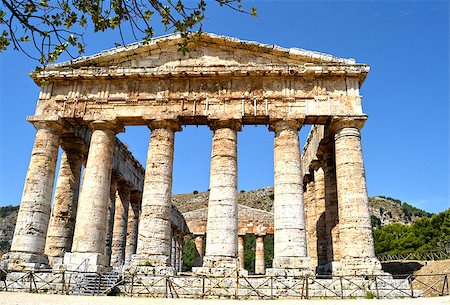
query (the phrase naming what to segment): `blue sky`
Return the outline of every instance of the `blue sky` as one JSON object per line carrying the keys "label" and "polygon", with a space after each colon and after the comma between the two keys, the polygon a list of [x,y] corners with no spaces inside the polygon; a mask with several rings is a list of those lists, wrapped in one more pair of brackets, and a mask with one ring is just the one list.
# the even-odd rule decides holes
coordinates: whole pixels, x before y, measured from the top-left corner
{"label": "blue sky", "polygon": [[[254,18],[223,9],[208,1],[208,18],[204,25],[204,31],[288,47],[296,47],[328,53],[341,57],[351,57],[372,67],[361,90],[364,111],[370,116],[362,132],[364,156],[369,195],[382,195],[394,197],[431,212],[438,212],[449,208],[449,34],[449,2],[445,1],[263,1],[246,2],[258,8],[258,17]],[[37,64],[17,52],[5,51],[0,58],[0,205],[19,204],[35,133],[33,126],[26,122],[26,116],[34,113],[39,90],[27,75]],[[178,193],[207,190],[209,186],[209,165],[212,134],[206,126],[186,128],[176,135],[173,192]],[[239,136],[239,190],[249,190],[273,184],[273,134],[264,126],[245,126]],[[120,137],[140,161],[145,165],[149,133],[147,127],[130,127]],[[116,33],[88,35],[86,53],[91,54],[111,47],[118,38]],[[303,144],[309,127],[305,125],[300,134]],[[166,34],[158,26],[156,33],[160,35]]]}

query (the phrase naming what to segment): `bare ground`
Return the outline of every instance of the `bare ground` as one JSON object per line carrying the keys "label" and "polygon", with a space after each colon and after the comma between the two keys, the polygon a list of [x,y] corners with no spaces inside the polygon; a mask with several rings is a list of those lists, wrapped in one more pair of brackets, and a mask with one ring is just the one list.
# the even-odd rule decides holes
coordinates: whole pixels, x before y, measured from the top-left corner
{"label": "bare ground", "polygon": [[139,305],[143,304],[186,305],[190,304],[211,305],[223,305],[239,303],[245,305],[250,305],[254,304],[261,305],[328,305],[348,305],[346,304],[355,305],[371,304],[380,305],[450,305],[450,296],[430,298],[404,299],[382,300],[322,300],[276,300],[272,301],[252,300],[239,301],[231,300],[208,300],[186,299],[165,299],[143,298],[117,297],[95,296],[96,297],[84,296],[52,295],[46,294],[37,294],[10,292],[0,292],[0,304],[15,305],[73,305],[77,304],[88,305]]}

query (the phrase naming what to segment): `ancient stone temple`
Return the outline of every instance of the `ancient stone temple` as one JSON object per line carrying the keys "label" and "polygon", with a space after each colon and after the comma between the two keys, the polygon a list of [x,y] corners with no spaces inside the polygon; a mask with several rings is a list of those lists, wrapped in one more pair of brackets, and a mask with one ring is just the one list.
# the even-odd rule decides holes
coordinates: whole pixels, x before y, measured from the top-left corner
{"label": "ancient stone temple", "polygon": [[[273,265],[265,273],[277,275],[303,275],[314,271],[340,273],[378,273],[381,267],[374,254],[368,210],[368,201],[361,147],[361,130],[367,117],[363,112],[359,90],[369,70],[367,65],[325,54],[295,48],[289,49],[205,33],[193,39],[186,54],[176,51],[183,37],[175,34],[154,39],[147,44],[138,43],[67,62],[51,65],[30,75],[41,89],[35,114],[27,119],[37,130],[12,246],[7,260],[9,268],[40,268],[50,264],[55,268],[78,269],[97,271],[120,266],[155,274],[172,274],[179,270],[182,236],[189,232],[183,218],[172,205],[171,200],[175,135],[185,125],[208,125],[212,136],[209,201],[205,234],[206,252],[194,272],[215,274],[237,267],[240,246],[237,197],[237,145],[242,125],[266,125],[274,137],[274,206],[273,217],[274,255]],[[131,125],[147,126],[151,130],[145,171],[115,136]],[[298,131],[306,125],[314,125],[305,148],[301,154]],[[52,194],[59,147],[63,150],[53,203]]]}

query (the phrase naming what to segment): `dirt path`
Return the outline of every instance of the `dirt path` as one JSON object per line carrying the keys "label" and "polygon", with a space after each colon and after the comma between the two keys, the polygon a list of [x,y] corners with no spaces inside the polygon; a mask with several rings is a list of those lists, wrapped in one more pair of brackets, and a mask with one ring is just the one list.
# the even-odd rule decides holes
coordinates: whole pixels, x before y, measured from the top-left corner
{"label": "dirt path", "polygon": [[139,305],[143,304],[186,305],[190,304],[207,305],[226,305],[230,304],[255,305],[336,305],[361,305],[365,304],[386,305],[450,305],[450,296],[431,298],[404,299],[388,300],[284,300],[266,301],[248,300],[244,301],[224,300],[207,300],[185,299],[164,299],[142,298],[116,297],[101,297],[56,295],[7,292],[0,292],[0,304],[11,305],[77,305]]}

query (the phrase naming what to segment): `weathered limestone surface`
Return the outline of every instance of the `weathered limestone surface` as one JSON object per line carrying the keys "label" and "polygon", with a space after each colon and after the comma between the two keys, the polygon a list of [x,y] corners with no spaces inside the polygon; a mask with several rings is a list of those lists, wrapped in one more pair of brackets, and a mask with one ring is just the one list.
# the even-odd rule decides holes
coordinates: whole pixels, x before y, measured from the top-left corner
{"label": "weathered limestone surface", "polygon": [[173,233],[171,239],[171,247],[170,254],[171,266],[175,268],[176,268],[178,257],[177,244],[176,239],[177,241],[177,237],[176,233]]}
{"label": "weathered limestone surface", "polygon": [[58,123],[52,123],[36,122],[35,126],[37,130],[30,162],[27,174],[20,207],[11,248],[10,258],[14,261],[14,255],[23,258],[18,258],[18,263],[24,262],[35,263],[45,263],[45,259],[39,256],[44,254],[45,242],[50,214],[50,206],[51,200],[58,154],[59,138],[61,127]]}
{"label": "weathered limestone surface", "polygon": [[321,149],[319,153],[323,161],[323,168],[325,180],[324,179],[325,193],[325,228],[327,239],[327,263],[326,268],[327,272],[334,272],[338,266],[341,259],[340,251],[341,247],[339,236],[339,220],[338,203],[336,179],[335,156],[335,148],[332,142],[327,141]]}
{"label": "weathered limestone surface", "polygon": [[241,128],[240,122],[234,121],[218,121],[211,124],[213,132],[211,164],[210,169],[210,191],[208,207],[207,235],[206,240],[206,251],[203,263],[203,266],[207,268],[226,267],[235,268],[237,255],[238,223],[237,184],[237,133]]}
{"label": "weathered limestone surface", "polygon": [[84,180],[78,204],[77,220],[75,229],[72,252],[79,253],[98,253],[103,254],[105,250],[108,209],[108,202],[110,191],[111,174],[115,132],[110,125],[103,122],[97,122],[91,126],[95,129],[92,134],[87,163],[84,175]]}
{"label": "weathered limestone surface", "polygon": [[70,252],[74,233],[80,181],[80,177],[83,157],[85,150],[82,143],[78,138],[72,137],[62,137],[61,144],[63,150],[52,209],[51,216],[46,239],[45,252],[49,257],[50,265],[58,257],[61,262],[65,252]]}
{"label": "weathered limestone surface", "polygon": [[240,268],[244,268],[245,264],[244,247],[244,236],[242,235],[238,235],[238,250],[239,266]]}
{"label": "weathered limestone surface", "polygon": [[306,223],[307,243],[308,246],[307,249],[308,256],[311,260],[311,266],[316,267],[318,263],[317,252],[317,229],[316,231],[317,224],[316,203],[315,184],[313,179],[309,178],[306,184],[306,192],[304,192],[305,212]]}
{"label": "weathered limestone surface", "polygon": [[171,239],[171,221],[170,221],[172,206],[171,202],[174,141],[175,131],[181,130],[179,123],[175,121],[155,121],[148,124],[151,131],[150,142],[148,150],[147,164],[145,177],[141,216],[139,224],[139,232],[137,254],[135,264],[140,265],[144,265],[149,263],[154,266],[168,266],[169,262]]}
{"label": "weathered limestone surface", "polygon": [[326,215],[325,208],[326,210],[325,195],[325,181],[323,168],[319,167],[314,173],[314,177],[315,183],[314,182],[316,209],[316,219],[315,217],[316,227],[315,225],[317,244],[316,243],[317,255],[317,267],[316,271],[320,273],[324,272],[327,261],[327,245],[326,222]]}
{"label": "weathered limestone surface", "polygon": [[255,259],[255,274],[265,274],[265,269],[264,250],[264,236],[257,236],[256,239]]}
{"label": "weathered limestone surface", "polygon": [[120,267],[124,264],[125,260],[125,249],[126,245],[128,214],[130,203],[130,188],[127,184],[119,183],[116,195],[114,221],[112,242],[111,255],[111,267]]}
{"label": "weathered limestone surface", "polygon": [[141,200],[139,192],[133,191],[130,195],[130,202],[128,214],[128,221],[126,241],[125,256],[125,262],[127,263],[131,262],[132,256],[136,253],[138,233],[138,229],[140,208],[140,200]]}
{"label": "weathered limestone surface", "polygon": [[113,232],[115,213],[116,196],[119,177],[116,175],[114,173],[111,177],[110,194],[109,192],[108,203],[107,228],[106,235],[106,239],[105,254],[108,258],[108,265],[110,265],[111,261],[112,246]]}
{"label": "weathered limestone surface", "polygon": [[381,273],[381,265],[378,261],[375,256],[368,204],[368,199],[362,153],[360,133],[356,123],[348,122],[338,129],[335,134],[336,168],[337,189],[339,205],[339,225],[341,249],[341,264],[339,272],[352,274],[357,273]]}
{"label": "weathered limestone surface", "polygon": [[271,124],[271,129],[275,132],[274,147],[274,225],[275,232],[274,241],[274,253],[273,268],[278,269],[309,269],[309,260],[307,256],[304,207],[303,200],[303,187],[301,170],[299,141],[298,134],[301,124],[297,121],[279,121]]}
{"label": "weathered limestone surface", "polygon": [[[297,49],[286,49],[204,33],[192,41],[191,52],[184,55],[176,51],[177,45],[183,38],[177,35],[154,39],[148,45],[138,44],[110,50],[94,56],[49,66],[31,75],[41,90],[35,115],[30,121],[53,121],[38,128],[10,258],[15,255],[18,262],[45,263],[44,248],[59,138],[58,122],[61,118],[73,132],[91,144],[78,206],[72,253],[65,253],[65,262],[71,268],[89,260],[89,270],[96,271],[107,265],[111,249],[112,219],[120,218],[121,245],[119,258],[114,254],[114,263],[123,259],[125,231],[135,231],[135,215],[127,227],[123,217],[130,209],[116,205],[108,193],[116,191],[115,183],[110,181],[112,170],[138,192],[144,190],[137,254],[131,262],[142,272],[169,274],[180,267],[183,230],[175,224],[186,225],[171,205],[174,132],[180,129],[180,125],[210,125],[214,132],[212,153],[206,248],[202,271],[215,268],[221,272],[236,267],[238,251],[238,232],[261,234],[275,232],[275,255],[273,275],[297,275],[309,272],[303,198],[303,173],[313,179],[307,188],[309,249],[321,267],[326,253],[330,269],[336,269],[338,260],[343,262],[339,272],[374,271],[380,266],[374,258],[367,207],[367,199],[359,138],[360,125],[346,125],[341,122],[364,120],[359,89],[370,68],[366,65],[329,55]],[[266,225],[265,216],[243,225],[238,225],[237,184],[237,132],[243,124],[270,125],[275,134],[274,157],[275,191],[274,226]],[[65,213],[57,203],[64,193],[68,215],[75,210],[76,183],[68,182],[66,191],[59,187],[56,193],[54,217],[60,224],[50,228],[47,250],[60,257],[67,249],[72,223],[57,217]],[[115,125],[148,125],[152,131],[144,187],[142,183],[143,169],[114,135],[120,130]],[[313,128],[301,162],[297,132],[302,124],[324,125]],[[76,174],[66,173],[64,159],[60,179],[76,180]],[[171,233],[177,236],[174,249],[171,254]],[[323,175],[312,164],[320,159]],[[169,269],[170,255],[178,259]],[[321,150],[326,142],[337,147]],[[132,242],[126,259],[134,252]],[[94,122],[92,134],[87,127]],[[62,158],[69,160],[67,151]],[[321,243],[326,234],[327,244]],[[63,236],[67,241],[56,241]]]}
{"label": "weathered limestone surface", "polygon": [[203,254],[204,236],[202,235],[197,235],[195,239],[195,250],[194,267],[198,267],[202,266],[203,262]]}
{"label": "weathered limestone surface", "polygon": [[[238,204],[238,234],[268,234],[273,235],[274,231],[273,224],[273,213],[271,212],[253,208],[243,205]],[[206,234],[207,229],[208,207],[199,209],[183,213],[183,215],[190,232],[197,234]]]}

